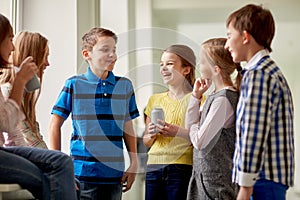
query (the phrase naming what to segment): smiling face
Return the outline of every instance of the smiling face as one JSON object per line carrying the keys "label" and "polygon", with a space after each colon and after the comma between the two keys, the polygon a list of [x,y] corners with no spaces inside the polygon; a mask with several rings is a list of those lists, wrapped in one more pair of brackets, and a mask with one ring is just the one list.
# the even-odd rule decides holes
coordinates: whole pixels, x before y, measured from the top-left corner
{"label": "smiling face", "polygon": [[[40,70],[40,74],[43,74],[45,69],[50,65],[48,60],[49,52],[49,48],[47,44],[45,52],[43,59],[43,62],[41,64],[39,68]],[[40,76],[41,78],[41,75]]]}
{"label": "smiling face", "polygon": [[190,71],[190,66],[183,66],[182,62],[180,58],[180,57],[173,53],[168,52],[164,52],[161,57],[160,68],[160,72],[162,76],[163,80],[165,84],[170,85],[183,84],[185,77]]}
{"label": "smiling face", "polygon": [[5,62],[9,63],[9,58],[11,54],[12,51],[14,51],[13,38],[14,36],[12,31],[12,29],[8,35],[7,33],[7,35],[4,39],[0,45],[0,54],[2,58]]}
{"label": "smiling face", "polygon": [[102,37],[98,37],[98,41],[97,42],[93,47],[91,51],[85,50],[82,51],[84,57],[88,62],[90,66],[92,71],[97,72],[111,71],[114,69],[114,65],[117,59],[116,50],[116,44],[115,40],[111,37],[107,36],[100,36]]}
{"label": "smiling face", "polygon": [[234,62],[236,63],[244,61],[246,61],[246,55],[244,45],[244,39],[243,34],[241,34],[238,30],[233,27],[232,22],[228,25],[227,30],[227,40],[225,45],[225,49],[226,49],[230,52]]}

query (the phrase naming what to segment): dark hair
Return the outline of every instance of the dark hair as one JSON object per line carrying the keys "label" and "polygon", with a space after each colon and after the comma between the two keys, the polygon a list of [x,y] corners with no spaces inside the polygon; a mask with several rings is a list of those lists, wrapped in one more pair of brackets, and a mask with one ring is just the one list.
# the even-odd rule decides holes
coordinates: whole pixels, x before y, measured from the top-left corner
{"label": "dark hair", "polygon": [[104,36],[112,37],[115,41],[117,44],[117,37],[115,33],[107,29],[103,28],[102,28],[97,27],[93,28],[86,33],[84,35],[82,38],[82,50],[87,49],[85,50],[92,51],[93,46],[98,42],[98,38]]}
{"label": "dark hair", "polygon": [[231,85],[233,85],[232,78],[232,74],[237,70],[238,72],[235,79],[235,87],[239,92],[240,88],[240,85],[242,77],[240,72],[238,71],[241,67],[239,63],[234,63],[234,62],[230,53],[227,49],[224,48],[226,42],[226,38],[214,38],[206,41],[201,44],[202,51],[204,52],[204,55],[207,59],[211,66],[218,66],[221,70],[221,75],[224,81],[225,82]]}
{"label": "dark hair", "polygon": [[270,52],[272,52],[271,45],[275,32],[275,23],[272,15],[269,10],[265,9],[261,6],[249,4],[232,13],[228,18],[226,22],[227,28],[231,24],[237,30],[241,33],[245,31],[252,35],[256,42],[261,45],[265,48]]}
{"label": "dark hair", "polygon": [[[0,14],[0,45],[2,45],[2,43],[9,34],[13,34],[12,26],[11,25],[9,21],[4,15]],[[2,56],[0,56],[0,68],[6,68],[6,67],[9,63],[2,58]]]}

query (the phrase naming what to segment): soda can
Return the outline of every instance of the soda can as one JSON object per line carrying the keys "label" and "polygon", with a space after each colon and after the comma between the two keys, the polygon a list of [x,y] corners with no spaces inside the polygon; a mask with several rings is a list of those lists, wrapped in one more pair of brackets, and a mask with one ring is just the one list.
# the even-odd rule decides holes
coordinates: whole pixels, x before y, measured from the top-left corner
{"label": "soda can", "polygon": [[158,125],[159,124],[158,119],[162,120],[163,121],[165,120],[164,113],[163,109],[159,107],[155,107],[151,112],[151,122],[156,125]]}
{"label": "soda can", "polygon": [[33,92],[35,90],[40,88],[40,83],[38,78],[37,75],[34,75],[33,78],[28,81],[25,86],[25,90],[28,92]]}

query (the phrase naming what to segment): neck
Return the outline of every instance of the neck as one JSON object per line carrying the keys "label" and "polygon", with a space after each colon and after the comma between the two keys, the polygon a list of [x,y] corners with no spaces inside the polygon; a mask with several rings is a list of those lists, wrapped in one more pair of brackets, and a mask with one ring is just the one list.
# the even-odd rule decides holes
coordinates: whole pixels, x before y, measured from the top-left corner
{"label": "neck", "polygon": [[97,70],[97,71],[93,69],[91,69],[94,74],[100,79],[105,80],[108,76],[109,71],[105,70]]}
{"label": "neck", "polygon": [[226,83],[221,77],[215,80],[214,81],[215,88],[214,92],[217,92],[227,87],[233,87],[232,83]]}
{"label": "neck", "polygon": [[172,99],[179,99],[183,98],[186,94],[190,93],[192,91],[190,91],[186,88],[183,86],[177,87],[179,86],[169,86],[168,96]]}
{"label": "neck", "polygon": [[264,49],[264,47],[259,45],[256,45],[252,47],[249,51],[247,55],[247,57],[246,61],[249,62],[254,55],[258,52]]}

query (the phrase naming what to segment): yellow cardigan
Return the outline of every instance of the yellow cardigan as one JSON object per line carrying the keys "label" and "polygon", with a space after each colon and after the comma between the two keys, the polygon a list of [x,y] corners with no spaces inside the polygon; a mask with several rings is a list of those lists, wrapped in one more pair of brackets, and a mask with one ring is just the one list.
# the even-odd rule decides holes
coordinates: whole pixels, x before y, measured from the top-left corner
{"label": "yellow cardigan", "polygon": [[[148,153],[148,160],[147,164],[183,164],[192,165],[192,158],[193,148],[190,142],[183,138],[179,137],[166,137],[158,135],[155,141],[151,147]],[[146,115],[151,118],[151,110],[155,107],[160,107],[164,109],[165,115],[165,120],[167,123],[174,124],[184,127],[186,111],[190,100],[191,93],[187,94],[181,99],[176,100],[169,98],[167,92],[155,94],[150,97],[145,112]]]}

